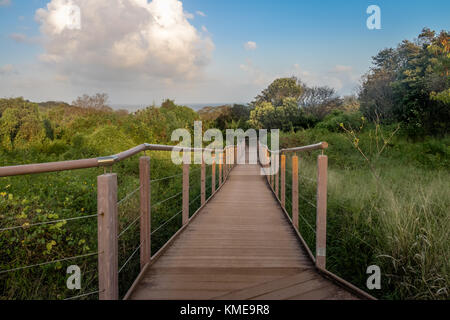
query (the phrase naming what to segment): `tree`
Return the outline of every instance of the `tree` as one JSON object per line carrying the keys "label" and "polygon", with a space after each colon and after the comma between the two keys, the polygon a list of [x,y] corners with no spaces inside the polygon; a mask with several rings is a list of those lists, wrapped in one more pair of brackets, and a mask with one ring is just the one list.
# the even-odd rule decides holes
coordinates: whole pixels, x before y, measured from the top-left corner
{"label": "tree", "polygon": [[434,135],[448,133],[448,124],[450,120],[450,107],[448,98],[450,85],[449,69],[450,63],[449,31],[443,31],[439,34],[425,27],[415,41],[404,40],[396,48],[385,49],[379,52],[373,59],[373,66],[363,79],[359,94],[361,105],[361,110],[369,120],[379,119],[383,122],[401,122],[405,130],[412,136]]}
{"label": "tree", "polygon": [[97,93],[96,95],[90,96],[86,94],[82,96],[77,98],[76,100],[72,102],[72,105],[78,107],[82,108],[98,110],[99,111],[112,111],[112,108],[109,107],[107,103],[109,98],[107,93]]}
{"label": "tree", "polygon": [[28,147],[31,143],[40,143],[45,140],[46,135],[43,123],[41,120],[37,104],[31,103],[20,98],[15,99],[0,99],[0,110],[2,110],[0,114],[0,141],[3,147],[8,150],[19,149]]}
{"label": "tree", "polygon": [[295,76],[290,78],[280,78],[275,80],[255,98],[255,100],[251,105],[255,106],[264,102],[269,102],[275,107],[279,106],[283,104],[283,100],[287,98],[292,98],[297,99],[301,96],[303,91],[303,87],[299,80]]}
{"label": "tree", "polygon": [[341,107],[343,102],[341,98],[337,96],[335,89],[325,86],[321,87],[311,87],[313,88],[306,87],[298,102],[299,106],[305,111],[305,113],[313,116],[320,120],[321,120],[328,114],[333,110]]}

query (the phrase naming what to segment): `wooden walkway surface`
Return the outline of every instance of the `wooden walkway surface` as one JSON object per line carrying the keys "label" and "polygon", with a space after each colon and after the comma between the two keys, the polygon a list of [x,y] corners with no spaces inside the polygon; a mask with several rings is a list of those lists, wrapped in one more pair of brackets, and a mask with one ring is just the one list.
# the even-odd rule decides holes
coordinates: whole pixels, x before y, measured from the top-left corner
{"label": "wooden walkway surface", "polygon": [[358,299],[354,295],[318,273],[266,182],[266,178],[260,175],[260,165],[237,165],[222,188],[178,237],[162,256],[151,265],[131,292],[129,299],[146,300],[177,300],[216,299],[239,300],[255,299],[259,300],[302,299]]}

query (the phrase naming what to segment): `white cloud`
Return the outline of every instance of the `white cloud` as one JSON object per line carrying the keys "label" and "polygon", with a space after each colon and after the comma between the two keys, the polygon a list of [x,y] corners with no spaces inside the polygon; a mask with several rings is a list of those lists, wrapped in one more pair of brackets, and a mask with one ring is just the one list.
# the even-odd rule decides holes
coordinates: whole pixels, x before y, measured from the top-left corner
{"label": "white cloud", "polygon": [[261,86],[267,85],[271,81],[275,79],[275,77],[273,77],[265,72],[261,69],[253,64],[252,60],[248,59],[247,59],[246,63],[242,64],[239,66],[241,70],[245,72],[249,77],[249,82],[254,85]]}
{"label": "white cloud", "polygon": [[10,4],[12,3],[11,0],[0,0],[0,7],[12,5]]}
{"label": "white cloud", "polygon": [[29,37],[26,35],[22,33],[13,33],[8,36],[8,37],[16,42],[20,43],[35,44],[39,43],[40,39],[36,37]]}
{"label": "white cloud", "polygon": [[[176,0],[154,0],[150,2],[145,0],[51,0],[46,9],[39,9],[36,13],[36,19],[41,25],[40,29],[46,40],[44,45],[45,53],[39,58],[55,68],[57,73],[71,75],[72,80],[75,76],[81,83],[83,79],[106,81],[124,81],[128,79],[154,79],[165,81],[172,79],[191,79],[200,75],[203,68],[210,60],[214,45],[210,38],[199,33],[188,21],[189,15],[183,11],[182,1]],[[81,28],[71,28],[72,17],[68,8],[79,7],[81,18]]]}
{"label": "white cloud", "polygon": [[343,73],[347,72],[351,72],[353,69],[354,68],[350,66],[340,65],[336,65],[332,70],[333,72],[340,73],[345,72]]}
{"label": "white cloud", "polygon": [[7,64],[3,66],[0,66],[0,75],[8,75],[17,74],[17,72],[13,65],[9,64]]}
{"label": "white cloud", "polygon": [[252,50],[256,50],[257,46],[256,42],[250,41],[249,41],[244,44],[244,48],[249,51]]}
{"label": "white cloud", "polygon": [[195,18],[194,14],[187,12],[184,13],[186,18],[192,20]]}
{"label": "white cloud", "polygon": [[200,11],[196,11],[196,14],[203,17],[206,17],[206,14],[204,12]]}
{"label": "white cloud", "polygon": [[299,79],[305,83],[310,86],[328,86],[333,88],[337,90],[341,94],[347,94],[351,93],[358,84],[359,75],[354,72],[352,66],[337,65],[332,68],[325,73],[313,72],[302,69],[298,64],[295,64],[293,69],[295,74]]}

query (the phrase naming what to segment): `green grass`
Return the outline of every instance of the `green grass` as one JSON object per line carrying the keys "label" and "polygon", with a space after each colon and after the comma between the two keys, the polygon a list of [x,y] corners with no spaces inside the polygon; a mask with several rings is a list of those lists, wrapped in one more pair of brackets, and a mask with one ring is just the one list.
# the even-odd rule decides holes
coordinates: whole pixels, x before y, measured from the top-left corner
{"label": "green grass", "polygon": [[[447,155],[438,152],[432,155],[423,152],[431,142],[410,143],[398,138],[374,164],[380,179],[378,183],[361,156],[341,134],[330,134],[323,136],[324,132],[313,131],[287,135],[281,139],[285,147],[297,144],[299,140],[306,140],[304,144],[325,140],[330,142],[330,148],[324,153],[329,154],[327,232],[327,268],[347,280],[366,290],[367,267],[371,265],[379,265],[382,273],[382,290],[368,291],[374,296],[385,299],[450,299],[450,218],[448,210],[450,203],[450,173],[442,163],[448,162]],[[315,210],[309,203],[315,204],[315,183],[307,179],[299,179],[299,195],[305,199],[299,198],[299,221],[301,233],[313,252],[315,252],[315,235],[303,219],[315,228]],[[318,152],[300,153],[300,176],[315,180],[316,175],[316,159]],[[290,203],[291,199],[290,186],[286,191],[287,212],[291,213]],[[368,133],[362,135],[362,139],[367,147],[370,143]],[[437,141],[433,141],[438,150],[443,150]],[[286,168],[290,169],[290,160],[288,156]],[[291,185],[291,179],[287,173],[287,184]]]}

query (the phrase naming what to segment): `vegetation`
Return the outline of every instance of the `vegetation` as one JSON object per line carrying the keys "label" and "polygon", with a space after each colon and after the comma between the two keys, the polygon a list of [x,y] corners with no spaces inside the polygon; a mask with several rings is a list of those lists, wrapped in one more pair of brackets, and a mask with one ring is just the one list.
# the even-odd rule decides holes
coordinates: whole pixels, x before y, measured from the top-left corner
{"label": "vegetation", "polygon": [[[450,297],[449,195],[450,139],[448,132],[450,101],[448,32],[435,33],[425,28],[414,42],[404,41],[395,49],[385,49],[373,58],[373,67],[364,77],[358,96],[339,97],[331,87],[308,87],[296,78],[278,78],[249,104],[204,108],[197,113],[170,100],[164,101],[160,107],[154,105],[131,114],[124,110],[115,111],[108,107],[106,95],[82,96],[70,105],[62,102],[34,103],[20,98],[0,100],[0,166],[74,159],[111,155],[145,142],[169,144],[172,131],[179,128],[193,130],[194,120],[203,120],[203,128],[281,129],[281,147],[289,147],[327,141],[331,147],[325,152],[329,158],[328,240],[327,268],[365,290],[366,267],[376,264],[382,269],[382,290],[370,293],[382,298],[395,299],[446,299]],[[0,271],[54,261],[58,262],[0,274],[0,299],[63,299],[75,295],[65,287],[66,267],[76,263],[82,268],[83,288],[77,295],[97,291],[96,245],[96,177],[104,172],[101,168],[8,178],[0,178]],[[158,231],[153,238],[153,253],[181,226],[180,216],[158,229],[180,210],[180,199],[158,203],[180,192],[180,168],[172,164],[167,153],[151,152],[153,213],[152,229]],[[132,224],[137,218],[139,177],[137,156],[112,167],[119,177],[120,221],[120,267],[139,244],[138,224]],[[313,205],[315,196],[316,152],[300,154],[300,230],[314,252],[315,211]],[[139,270],[139,262],[135,255],[120,275],[121,295],[125,293]],[[191,172],[191,214],[199,207],[199,170],[195,167]],[[73,260],[63,260],[74,256],[84,256]],[[167,176],[174,176],[168,180],[157,180]],[[96,298],[94,294],[83,298]]]}
{"label": "vegetation", "polygon": [[[84,169],[84,170],[6,178],[0,180],[0,270],[7,270],[29,266],[33,267],[0,274],[0,299],[61,299],[97,291],[97,240],[96,197],[96,177],[103,173],[103,169]],[[0,99],[0,166],[76,159],[115,154],[145,142],[170,144],[170,133],[177,128],[192,128],[198,115],[189,108],[175,105],[173,101],[167,100],[160,107],[152,106],[133,114],[112,111],[105,105],[74,106],[56,103],[37,104],[19,99]],[[135,223],[139,210],[139,192],[135,192],[139,185],[138,155],[113,167],[119,178],[119,199],[126,199],[119,205],[119,233],[124,231],[119,240],[119,266],[123,265],[139,244],[139,224]],[[152,221],[153,230],[157,229],[181,209],[181,197],[176,197],[164,203],[158,203],[181,192],[180,168],[172,164],[169,153],[151,152],[152,189],[153,212]],[[179,216],[153,234],[152,248],[155,253],[181,226],[181,217]],[[120,275],[121,295],[125,294],[139,271],[139,255],[135,255]],[[83,289],[74,293],[66,288],[66,268],[74,263],[81,267]],[[199,195],[200,172],[194,167],[191,173],[191,214],[199,207],[200,200],[195,198]],[[157,181],[165,176],[175,176],[169,180]],[[96,298],[95,293],[84,298]],[[54,262],[41,266],[34,266],[42,263]],[[95,100],[97,97],[89,97],[85,100]],[[80,257],[75,259],[63,260],[71,257]]]}

